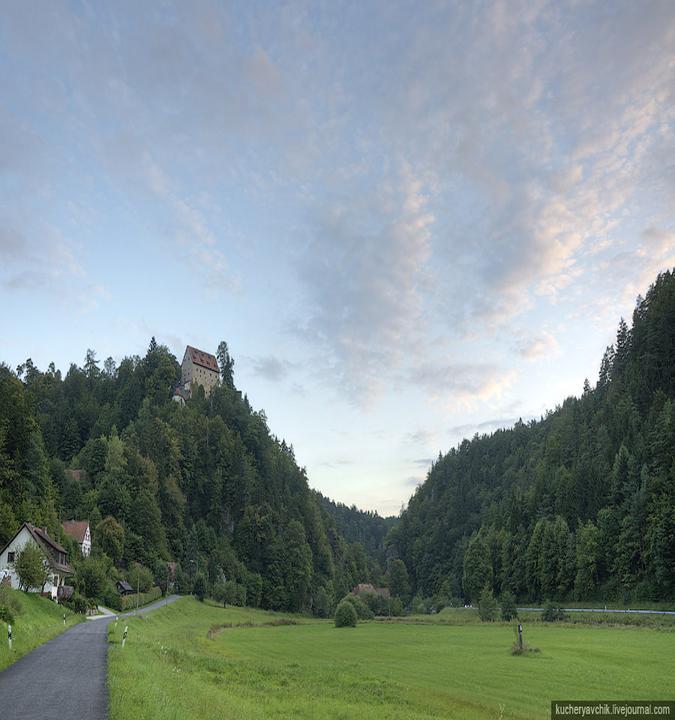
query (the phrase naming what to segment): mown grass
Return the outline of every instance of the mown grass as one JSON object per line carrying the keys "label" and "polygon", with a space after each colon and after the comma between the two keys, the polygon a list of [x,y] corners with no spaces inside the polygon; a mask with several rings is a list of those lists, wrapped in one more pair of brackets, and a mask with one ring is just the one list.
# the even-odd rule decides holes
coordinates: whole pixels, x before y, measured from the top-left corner
{"label": "mown grass", "polygon": [[[534,624],[525,626],[526,643],[541,649],[539,655],[512,657],[513,628],[505,624],[448,625],[365,622],[356,628],[334,629],[332,622],[287,616],[299,624],[279,624],[279,615],[241,608],[222,609],[185,598],[156,612],[111,626],[109,679],[111,720],[161,718],[165,720],[214,719],[310,718],[416,720],[432,718],[545,718],[552,699],[667,699],[675,696],[675,634],[647,629]],[[124,625],[129,624],[129,637],[123,651],[119,643]]]}
{"label": "mown grass", "polygon": [[[50,600],[42,597],[35,593],[26,593],[16,590],[5,588],[2,593],[7,593],[20,608],[15,614],[15,620],[12,624],[13,646],[10,652],[7,640],[7,623],[0,621],[0,671],[39,645],[49,640],[75,624],[84,620],[83,616],[75,614]],[[63,617],[66,613],[66,623],[64,626]]]}

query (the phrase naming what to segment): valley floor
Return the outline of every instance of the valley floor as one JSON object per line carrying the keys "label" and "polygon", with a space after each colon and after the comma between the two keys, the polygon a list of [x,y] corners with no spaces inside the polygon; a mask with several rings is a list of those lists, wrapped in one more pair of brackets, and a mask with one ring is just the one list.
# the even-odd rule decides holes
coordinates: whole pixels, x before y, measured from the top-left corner
{"label": "valley floor", "polygon": [[365,622],[356,628],[336,629],[330,621],[237,608],[225,609],[186,598],[143,618],[130,618],[127,645],[121,649],[121,626],[110,629],[109,678],[111,720],[182,719],[345,718],[425,719],[430,718],[547,718],[551,699],[672,699],[675,695],[675,635],[672,631],[625,627],[559,626],[535,623],[525,625],[527,642],[542,652],[524,658],[510,655],[514,629],[506,624],[458,625]]}

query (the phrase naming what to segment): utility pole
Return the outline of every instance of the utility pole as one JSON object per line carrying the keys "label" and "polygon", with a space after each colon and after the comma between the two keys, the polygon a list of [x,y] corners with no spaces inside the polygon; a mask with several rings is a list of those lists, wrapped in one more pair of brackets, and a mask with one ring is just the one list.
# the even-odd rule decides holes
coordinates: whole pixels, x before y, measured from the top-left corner
{"label": "utility pole", "polygon": [[135,614],[139,613],[138,612],[139,602],[139,596],[140,576],[140,571],[137,575],[137,595],[136,606],[136,610]]}

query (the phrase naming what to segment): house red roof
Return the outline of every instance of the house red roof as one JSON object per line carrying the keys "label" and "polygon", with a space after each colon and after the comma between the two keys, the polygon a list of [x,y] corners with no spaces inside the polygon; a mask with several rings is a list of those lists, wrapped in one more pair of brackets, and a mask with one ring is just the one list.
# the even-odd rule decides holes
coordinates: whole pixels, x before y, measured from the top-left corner
{"label": "house red roof", "polygon": [[[39,528],[27,522],[23,523],[35,541],[45,554],[52,568],[64,574],[72,574],[73,570],[67,561],[68,552],[57,542],[48,535],[45,529]],[[60,562],[62,557],[65,562]]]}
{"label": "house red roof", "polygon": [[186,352],[189,356],[194,364],[198,365],[214,372],[219,373],[219,367],[215,356],[188,345],[186,349]]}
{"label": "house red roof", "polygon": [[81,545],[84,540],[86,531],[89,526],[89,522],[87,520],[79,521],[73,520],[63,521],[62,526],[65,533],[74,539]]}

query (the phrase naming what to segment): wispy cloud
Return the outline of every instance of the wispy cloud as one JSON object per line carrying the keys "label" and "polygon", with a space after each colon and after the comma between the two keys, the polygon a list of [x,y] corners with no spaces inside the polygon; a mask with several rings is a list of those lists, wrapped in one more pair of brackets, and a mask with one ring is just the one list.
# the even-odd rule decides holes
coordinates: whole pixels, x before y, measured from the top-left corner
{"label": "wispy cloud", "polygon": [[278,382],[286,379],[291,371],[297,367],[294,363],[279,358],[272,355],[262,357],[252,358],[250,360],[253,373],[258,376],[272,382]]}

